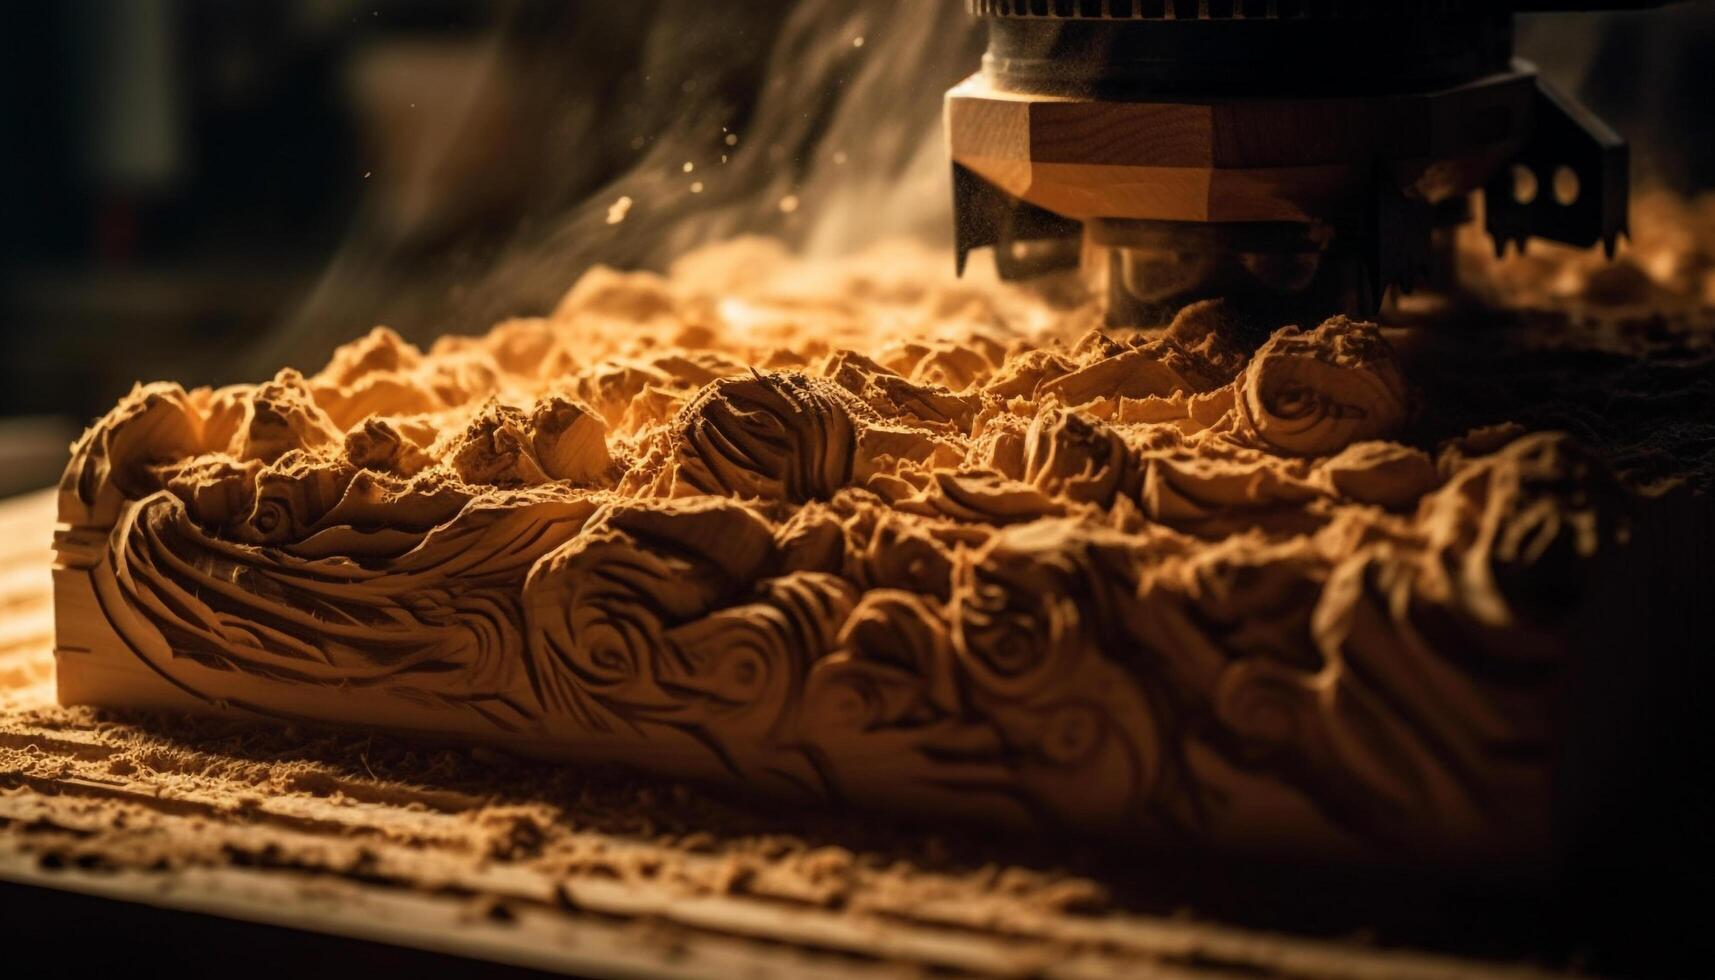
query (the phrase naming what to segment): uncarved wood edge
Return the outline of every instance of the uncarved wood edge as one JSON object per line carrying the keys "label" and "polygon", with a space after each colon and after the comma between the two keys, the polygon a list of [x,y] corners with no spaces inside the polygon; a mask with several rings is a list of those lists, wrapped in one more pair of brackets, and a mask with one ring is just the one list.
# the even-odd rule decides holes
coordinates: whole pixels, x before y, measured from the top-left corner
{"label": "uncarved wood edge", "polygon": [[214,707],[170,684],[130,652],[125,640],[113,629],[95,593],[91,570],[105,558],[109,542],[109,529],[74,526],[62,523],[57,526],[54,539],[56,559],[52,568],[57,700],[63,705],[183,710],[210,712]]}

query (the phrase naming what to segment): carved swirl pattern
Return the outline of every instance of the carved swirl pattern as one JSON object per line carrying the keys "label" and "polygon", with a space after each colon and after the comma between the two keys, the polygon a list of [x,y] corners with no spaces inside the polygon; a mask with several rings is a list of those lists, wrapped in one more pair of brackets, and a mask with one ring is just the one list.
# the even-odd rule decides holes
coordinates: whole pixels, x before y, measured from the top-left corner
{"label": "carved swirl pattern", "polygon": [[1343,320],[1278,332],[1251,356],[1188,333],[1065,336],[1068,319],[981,292],[951,296],[856,276],[819,307],[768,293],[703,295],[686,283],[596,271],[552,315],[419,351],[382,329],[340,351],[324,372],[217,390],[139,387],[80,440],[62,488],[62,520],[109,536],[88,574],[111,629],[155,676],[212,704],[272,715],[501,739],[509,746],[734,782],[759,792],[1217,846],[1476,850],[1529,836],[1545,812],[1560,620],[1612,530],[1613,497],[1597,467],[1559,435],[1490,436],[1436,450],[1393,442],[1412,410],[1404,374],[1377,328]]}

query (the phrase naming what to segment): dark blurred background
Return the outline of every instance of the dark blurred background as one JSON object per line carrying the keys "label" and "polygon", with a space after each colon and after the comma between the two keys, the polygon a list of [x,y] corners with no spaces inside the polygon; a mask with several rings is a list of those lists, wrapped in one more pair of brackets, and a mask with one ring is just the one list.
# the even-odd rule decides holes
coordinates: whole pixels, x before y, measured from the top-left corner
{"label": "dark blurred background", "polygon": [[[892,234],[946,235],[949,223],[938,118],[943,90],[975,68],[981,45],[958,0],[630,0],[620,3],[591,0],[62,0],[6,4],[0,14],[5,203],[0,208],[0,494],[53,482],[73,436],[138,379],[172,378],[189,384],[261,379],[283,364],[314,370],[333,346],[382,322],[421,342],[443,332],[479,330],[502,316],[543,312],[591,262],[658,267],[694,244],[748,232],[781,235],[806,250],[834,251]],[[1639,176],[1685,190],[1715,186],[1715,131],[1708,124],[1708,53],[1715,49],[1715,10],[1695,3],[1648,14],[1536,15],[1524,18],[1521,49],[1637,143]],[[608,220],[621,197],[632,201],[621,222]]]}

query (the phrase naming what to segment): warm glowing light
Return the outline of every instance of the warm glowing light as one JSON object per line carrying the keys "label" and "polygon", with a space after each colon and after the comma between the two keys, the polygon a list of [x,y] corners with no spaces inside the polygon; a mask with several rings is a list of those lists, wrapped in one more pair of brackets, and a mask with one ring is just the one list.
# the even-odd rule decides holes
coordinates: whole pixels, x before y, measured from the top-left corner
{"label": "warm glowing light", "polygon": [[617,225],[625,220],[633,204],[633,199],[629,196],[622,196],[608,207],[606,219],[607,225]]}

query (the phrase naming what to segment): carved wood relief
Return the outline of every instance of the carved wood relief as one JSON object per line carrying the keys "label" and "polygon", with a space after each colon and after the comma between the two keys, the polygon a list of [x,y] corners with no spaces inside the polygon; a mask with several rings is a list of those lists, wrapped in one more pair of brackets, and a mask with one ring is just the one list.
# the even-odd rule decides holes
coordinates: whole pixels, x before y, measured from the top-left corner
{"label": "carved wood relief", "polygon": [[1004,294],[847,280],[819,304],[754,296],[741,307],[665,279],[593,272],[554,314],[418,351],[382,329],[341,349],[322,372],[212,390],[141,385],[79,441],[62,487],[58,587],[62,699],[108,704],[163,704],[486,740],[546,756],[626,762],[779,796],[1213,846],[1475,854],[1512,849],[1540,834],[1548,807],[1554,695],[1565,665],[1557,617],[1612,530],[1604,475],[1563,436],[1490,429],[1430,450],[1403,443],[1413,402],[1390,343],[1374,326],[1335,319],[1309,330],[1283,329],[1248,356],[1208,327],[1215,310],[1194,308],[1163,333],[1078,332],[1079,317]]}

